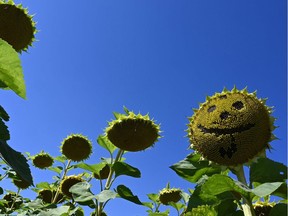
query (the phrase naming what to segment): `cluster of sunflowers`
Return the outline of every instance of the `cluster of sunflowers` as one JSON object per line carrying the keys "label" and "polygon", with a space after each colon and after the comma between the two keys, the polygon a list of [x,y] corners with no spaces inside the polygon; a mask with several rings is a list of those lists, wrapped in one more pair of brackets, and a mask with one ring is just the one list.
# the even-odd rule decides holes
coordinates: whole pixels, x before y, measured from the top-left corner
{"label": "cluster of sunflowers", "polygon": [[[255,162],[261,157],[265,157],[265,151],[270,148],[269,142],[276,138],[272,132],[275,128],[274,123],[275,119],[271,116],[272,108],[265,105],[265,100],[256,98],[256,93],[248,93],[246,89],[240,91],[235,88],[230,91],[224,89],[221,93],[217,93],[211,97],[208,97],[205,103],[200,104],[200,108],[194,111],[194,115],[190,117],[187,132],[191,144],[190,147],[195,150],[192,154],[201,156],[198,160],[199,163],[209,161],[207,168],[220,167],[216,173],[224,173],[228,170],[232,171],[237,176],[239,181],[246,185],[247,183],[243,173],[243,165]],[[115,120],[109,122],[102,138],[106,140],[106,147],[112,154],[115,149],[119,150],[115,159],[111,158],[110,163],[102,162],[100,168],[96,171],[92,173],[93,177],[100,180],[106,180],[106,185],[102,189],[109,190],[112,184],[115,173],[113,164],[120,161],[125,152],[133,152],[142,151],[154,145],[161,136],[160,125],[156,124],[148,115],[135,114],[124,107],[125,114],[114,113]],[[184,200],[184,204],[176,206],[177,211],[182,208],[182,215],[196,215],[202,212],[209,212],[216,215],[216,209],[206,204],[191,208],[189,206],[189,195],[185,193],[180,189],[167,186],[152,198],[152,194],[148,195],[149,199],[153,201],[155,209],[149,204],[145,204],[149,209],[150,214],[159,212],[159,208],[160,204],[173,206],[177,203]],[[68,166],[57,187],[38,190],[39,197],[46,203],[59,203],[66,199],[73,199],[73,189],[71,193],[72,186],[86,181],[82,175],[65,175],[70,166]],[[92,152],[92,142],[86,137],[80,134],[72,134],[63,140],[60,148],[62,155],[69,161],[68,165],[72,161],[78,163],[89,158]],[[252,205],[252,201],[242,197],[243,201],[242,206],[245,215],[266,215],[262,211],[270,211],[276,203],[264,202],[257,202]],[[33,165],[41,169],[45,169],[51,167],[53,163],[53,159],[48,153],[42,152],[32,157]],[[95,214],[100,216],[103,211],[104,204],[100,203]],[[238,201],[241,199],[241,194],[236,194]],[[182,177],[180,173],[176,173]]]}

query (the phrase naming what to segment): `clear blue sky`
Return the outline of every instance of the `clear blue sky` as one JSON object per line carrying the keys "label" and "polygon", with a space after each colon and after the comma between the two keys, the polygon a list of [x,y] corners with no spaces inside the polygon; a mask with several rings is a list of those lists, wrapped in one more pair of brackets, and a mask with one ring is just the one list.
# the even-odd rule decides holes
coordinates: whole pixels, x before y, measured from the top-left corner
{"label": "clear blue sky", "polygon": [[[220,91],[225,87],[231,89],[235,85],[241,89],[247,86],[250,92],[257,90],[260,98],[268,98],[267,105],[274,106],[277,128],[274,132],[279,139],[271,143],[274,149],[269,156],[273,159],[286,164],[287,148],[287,75],[286,12],[287,6],[285,0],[177,0],[130,0],[42,1],[26,0],[22,2],[34,16],[39,31],[36,36],[37,40],[29,51],[21,56],[27,88],[27,100],[20,99],[12,92],[1,91],[1,104],[10,115],[9,127],[11,135],[10,145],[19,151],[34,154],[44,150],[55,156],[59,155],[59,147],[62,140],[70,133],[82,133],[90,138],[95,146],[93,155],[88,162],[97,163],[102,156],[107,157],[109,155],[97,146],[96,139],[103,131],[109,120],[113,119],[113,111],[122,112],[124,105],[135,112],[148,113],[161,125],[163,138],[153,148],[143,152],[126,154],[127,162],[141,170],[143,178],[137,179],[125,177],[119,179],[115,184],[125,184],[143,201],[148,201],[146,193],[156,193],[165,186],[167,182],[186,191],[193,186],[176,175],[169,167],[191,153],[185,131],[189,116],[193,115],[192,108],[198,108],[198,103],[204,102],[206,96]],[[108,215],[145,215],[146,208],[116,198],[107,205]],[[45,179],[45,172],[32,168],[35,183],[51,179]]]}

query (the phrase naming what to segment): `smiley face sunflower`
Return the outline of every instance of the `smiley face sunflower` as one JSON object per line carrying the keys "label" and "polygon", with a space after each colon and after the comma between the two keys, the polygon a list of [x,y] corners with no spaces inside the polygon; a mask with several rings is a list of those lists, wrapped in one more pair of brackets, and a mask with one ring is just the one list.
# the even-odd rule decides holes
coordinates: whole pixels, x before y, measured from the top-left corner
{"label": "smiley face sunflower", "polygon": [[275,127],[273,126],[274,118],[270,116],[272,110],[265,105],[265,101],[257,98],[255,93],[249,94],[244,88],[241,92],[235,88],[231,91],[225,90],[221,93],[216,93],[213,97],[208,97],[205,103],[201,104],[199,110],[195,110],[194,115],[190,118],[190,122],[188,125],[188,135],[192,148],[201,154],[205,158],[221,165],[234,166],[245,163],[252,159],[267,148],[269,147],[269,141],[271,141],[273,137],[272,131]]}

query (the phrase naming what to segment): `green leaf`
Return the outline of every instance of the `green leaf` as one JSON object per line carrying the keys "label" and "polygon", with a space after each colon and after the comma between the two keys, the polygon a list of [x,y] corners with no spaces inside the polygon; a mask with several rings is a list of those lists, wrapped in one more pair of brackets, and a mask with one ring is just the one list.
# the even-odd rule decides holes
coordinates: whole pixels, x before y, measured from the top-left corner
{"label": "green leaf", "polygon": [[69,215],[72,216],[76,216],[74,215],[79,216],[84,216],[85,214],[84,215],[84,210],[80,207],[79,206],[75,208],[74,209],[69,211]]}
{"label": "green leaf", "polygon": [[189,199],[188,205],[187,207],[187,211],[191,211],[193,207],[194,208],[197,208],[198,206],[207,205],[212,205],[219,204],[220,202],[216,196],[208,194],[203,194],[202,191],[202,185],[205,183],[201,184],[197,184],[194,191],[191,195]]}
{"label": "green leaf", "polygon": [[26,96],[26,91],[23,73],[20,59],[18,53],[14,50],[12,46],[10,45],[5,41],[1,39],[0,40],[0,75],[1,87],[6,87],[12,90],[18,95],[23,98],[27,97]]}
{"label": "green leaf", "polygon": [[36,187],[40,189],[49,189],[50,191],[51,188],[49,183],[47,182],[41,182],[37,184],[36,183]]}
{"label": "green leaf", "polygon": [[281,186],[276,190],[272,193],[272,195],[284,198],[285,199],[287,199],[287,183],[283,182]]}
{"label": "green leaf", "polygon": [[235,200],[226,200],[222,201],[217,207],[218,211],[218,216],[231,216],[236,213],[237,208],[237,204],[233,201]]}
{"label": "green leaf", "polygon": [[252,191],[255,195],[260,197],[264,197],[271,194],[280,187],[283,183],[284,182],[275,182],[271,183],[264,183],[253,189],[252,190]]}
{"label": "green leaf", "polygon": [[117,148],[116,146],[111,143],[107,137],[108,136],[100,135],[99,137],[98,135],[97,142],[100,146],[104,148],[110,152],[110,154],[114,154],[113,153]]}
{"label": "green leaf", "polygon": [[147,194],[148,198],[152,201],[156,203],[159,201],[159,194],[151,193],[152,194]]}
{"label": "green leaf", "polygon": [[55,215],[64,216],[68,215],[66,216],[70,215],[68,214],[69,210],[70,207],[68,206],[63,206],[65,205],[52,209],[48,209],[50,210],[43,212],[45,211],[41,211],[41,214],[39,215],[46,216],[53,216]]}
{"label": "green leaf", "polygon": [[169,216],[169,210],[164,211],[166,212],[157,212],[159,213],[155,212],[157,213],[153,212],[148,214],[148,216]]}
{"label": "green leaf", "polygon": [[53,159],[56,161],[58,161],[62,163],[65,163],[67,159],[66,156],[62,155],[60,156],[58,156]]}
{"label": "green leaf", "polygon": [[74,201],[82,203],[92,200],[94,198],[95,198],[94,194],[91,193],[90,189],[91,185],[87,182],[80,182],[72,186],[68,191],[72,193],[74,200]]}
{"label": "green leaf", "polygon": [[185,216],[217,216],[217,212],[213,209],[214,208],[208,205],[203,205],[201,206],[196,207],[198,208],[193,208],[191,211],[191,212],[186,213]]}
{"label": "green leaf", "polygon": [[142,202],[143,205],[147,207],[151,210],[153,210],[154,205],[152,204],[154,203],[148,202]]}
{"label": "green leaf", "polygon": [[64,167],[58,166],[56,167],[48,167],[48,169],[55,172],[59,174],[62,172],[63,168]]}
{"label": "green leaf", "polygon": [[221,173],[221,167],[219,166],[209,164],[209,160],[201,160],[200,161],[201,157],[199,154],[193,153],[189,155],[185,158],[185,159],[169,167],[173,170],[181,177],[193,183],[195,183],[204,175],[210,176],[217,173]]}
{"label": "green leaf", "polygon": [[251,192],[251,189],[239,182],[233,179],[228,176],[219,174],[216,174],[208,178],[208,180],[203,184],[201,193],[204,194],[214,195],[218,195],[225,192],[230,191],[234,191],[239,193],[245,197],[248,197],[250,192]]}
{"label": "green leaf", "polygon": [[282,216],[287,215],[287,210],[288,210],[287,206],[288,208],[287,204],[281,203],[279,203],[275,205],[271,210],[269,214],[269,216]]}
{"label": "green leaf", "polygon": [[117,193],[111,190],[104,190],[102,191],[98,194],[95,196],[98,201],[103,203],[111,199],[112,199],[116,198],[117,194]]}
{"label": "green leaf", "polygon": [[141,177],[141,173],[140,173],[139,169],[136,168],[124,162],[115,162],[113,165],[113,169],[115,172],[115,177],[117,177],[121,175],[125,175],[137,178],[139,178]]}
{"label": "green leaf", "polygon": [[127,200],[139,205],[142,205],[142,203],[137,196],[133,195],[132,191],[129,188],[124,185],[120,185],[118,186],[117,187],[117,192],[120,197]]}
{"label": "green leaf", "polygon": [[7,144],[6,141],[0,140],[0,149],[1,157],[7,164],[8,165],[24,180],[31,185],[33,185],[33,181],[30,169],[26,159],[20,152],[16,151]]}
{"label": "green leaf", "polygon": [[251,165],[250,172],[250,182],[257,182],[261,183],[270,182],[280,182],[280,181],[284,182],[287,178],[287,168],[284,164],[277,162],[271,160],[267,158],[259,158],[256,162]]}
{"label": "green leaf", "polygon": [[178,202],[179,203],[172,202],[167,203],[174,208],[179,212],[181,209],[185,209],[186,205],[182,203]]}
{"label": "green leaf", "polygon": [[10,134],[8,128],[1,118],[0,119],[0,138],[1,140],[5,140],[6,141],[10,139]]}
{"label": "green leaf", "polygon": [[91,165],[81,162],[83,163],[76,164],[75,167],[83,169],[87,171],[91,171],[90,172],[99,174],[99,172],[107,165],[105,164],[107,163],[103,162],[96,164]]}
{"label": "green leaf", "polygon": [[0,117],[5,121],[9,121],[9,117],[10,118],[8,114],[2,106],[0,104]]}

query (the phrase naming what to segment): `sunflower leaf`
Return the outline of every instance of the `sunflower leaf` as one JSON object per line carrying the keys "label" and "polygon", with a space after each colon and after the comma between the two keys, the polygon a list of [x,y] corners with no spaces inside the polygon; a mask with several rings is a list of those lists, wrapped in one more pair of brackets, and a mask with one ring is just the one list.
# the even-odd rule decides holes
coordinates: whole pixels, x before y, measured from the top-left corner
{"label": "sunflower leaf", "polygon": [[112,144],[106,136],[102,135],[100,135],[99,137],[98,135],[97,142],[100,146],[104,148],[110,152],[110,154],[114,154],[113,153],[117,148],[116,146]]}
{"label": "sunflower leaf", "polygon": [[139,205],[143,205],[142,203],[136,195],[134,195],[130,189],[124,185],[121,185],[117,186],[117,192],[120,197],[134,203]]}
{"label": "sunflower leaf", "polygon": [[12,46],[10,45],[5,41],[1,39],[0,40],[0,74],[1,88],[7,88],[13,90],[16,94],[25,99],[26,95],[26,90],[22,68],[20,59],[18,53],[14,50]]}
{"label": "sunflower leaf", "polygon": [[193,183],[195,183],[204,175],[210,176],[217,173],[221,173],[221,167],[219,166],[209,164],[209,160],[200,160],[201,156],[199,154],[193,153],[189,155],[184,159],[176,163],[169,167],[176,172],[179,176]]}
{"label": "sunflower leaf", "polygon": [[140,170],[124,162],[118,162],[120,161],[113,163],[113,168],[115,172],[115,177],[117,177],[121,175],[125,175],[137,178],[139,178],[141,177],[141,173]]}
{"label": "sunflower leaf", "polygon": [[2,140],[0,140],[0,151],[1,157],[7,165],[11,166],[12,169],[24,180],[32,185],[33,185],[33,182],[31,173],[27,160],[20,152],[16,151],[7,144],[6,141]]}
{"label": "sunflower leaf", "polygon": [[280,181],[284,182],[287,178],[287,168],[284,164],[277,162],[274,161],[267,158],[259,158],[256,162],[251,165],[250,172],[250,182],[257,182],[261,183],[270,182],[280,182]]}

